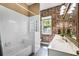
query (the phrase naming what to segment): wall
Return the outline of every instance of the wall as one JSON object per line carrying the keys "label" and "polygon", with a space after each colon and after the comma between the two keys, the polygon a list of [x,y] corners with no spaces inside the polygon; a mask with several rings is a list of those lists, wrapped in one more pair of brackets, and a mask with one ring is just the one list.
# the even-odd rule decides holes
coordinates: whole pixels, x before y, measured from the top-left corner
{"label": "wall", "polygon": [[[41,32],[41,36],[42,42],[50,42],[52,39],[55,33],[56,35],[57,31],[56,25],[60,20],[60,14],[59,16],[60,12],[60,7],[63,5],[59,5],[59,6],[54,7],[40,11],[41,15],[40,13],[41,17],[52,16],[52,35],[43,35]],[[41,21],[42,21],[42,20],[41,19]]]}
{"label": "wall", "polygon": [[[29,27],[28,22],[29,24],[28,18],[29,20],[28,16],[25,16],[21,14],[9,9],[2,6],[0,6],[0,30],[2,43],[3,51],[3,55],[16,55],[16,53],[20,52],[24,49],[28,47],[32,48],[31,47],[31,39],[29,39],[29,30],[28,32],[29,28],[28,25]],[[30,51],[31,54],[31,49],[25,51],[29,51],[27,55],[28,55]]]}
{"label": "wall", "polygon": [[[35,53],[39,50],[40,46],[40,23],[39,25],[40,21],[39,15],[37,15],[29,17],[30,19],[29,18],[30,22],[30,39],[32,39],[33,45],[32,43],[33,47],[33,52]],[[37,25],[36,26],[36,24],[37,24]]]}
{"label": "wall", "polygon": [[39,12],[40,8],[39,10],[40,6],[39,5],[41,4],[38,3],[34,3],[36,4],[33,4],[29,6],[29,10],[34,13],[35,14],[33,14],[29,12],[29,16],[30,24],[30,39],[32,39],[32,42],[35,42],[32,44],[33,48],[33,52],[36,53],[37,53],[37,52],[40,48],[40,40],[41,42],[40,37],[40,19]]}

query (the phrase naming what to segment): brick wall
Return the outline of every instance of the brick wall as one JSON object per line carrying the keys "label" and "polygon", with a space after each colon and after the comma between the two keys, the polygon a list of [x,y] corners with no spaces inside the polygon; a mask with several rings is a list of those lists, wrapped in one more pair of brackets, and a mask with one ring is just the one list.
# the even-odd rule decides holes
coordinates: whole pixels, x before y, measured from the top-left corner
{"label": "brick wall", "polygon": [[43,42],[50,42],[52,40],[55,33],[59,33],[57,31],[56,25],[60,20],[61,18],[59,14],[60,14],[60,7],[63,5],[59,5],[59,6],[54,7],[44,10],[40,11],[41,15],[40,13],[41,17],[52,16],[52,35],[43,35],[41,32],[41,38]]}

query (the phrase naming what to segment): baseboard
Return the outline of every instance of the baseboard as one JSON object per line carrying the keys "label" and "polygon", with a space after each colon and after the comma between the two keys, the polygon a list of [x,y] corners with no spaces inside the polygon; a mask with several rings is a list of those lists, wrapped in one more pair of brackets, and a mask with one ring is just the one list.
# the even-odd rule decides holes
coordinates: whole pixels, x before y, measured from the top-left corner
{"label": "baseboard", "polygon": [[41,42],[41,44],[45,44],[49,45],[49,43],[45,42]]}

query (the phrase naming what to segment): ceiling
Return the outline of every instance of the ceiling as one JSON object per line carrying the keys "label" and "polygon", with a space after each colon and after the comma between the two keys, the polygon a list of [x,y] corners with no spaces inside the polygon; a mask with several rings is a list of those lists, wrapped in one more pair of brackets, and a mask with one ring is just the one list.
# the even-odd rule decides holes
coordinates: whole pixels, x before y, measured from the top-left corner
{"label": "ceiling", "polygon": [[[40,11],[46,9],[57,6],[63,4],[61,3],[40,3]],[[27,3],[25,4],[30,5],[35,4],[33,3]]]}
{"label": "ceiling", "polygon": [[61,3],[40,3],[40,10],[48,9],[49,8],[57,6],[63,4]]}
{"label": "ceiling", "polygon": [[35,3],[26,3],[27,5],[31,5]]}

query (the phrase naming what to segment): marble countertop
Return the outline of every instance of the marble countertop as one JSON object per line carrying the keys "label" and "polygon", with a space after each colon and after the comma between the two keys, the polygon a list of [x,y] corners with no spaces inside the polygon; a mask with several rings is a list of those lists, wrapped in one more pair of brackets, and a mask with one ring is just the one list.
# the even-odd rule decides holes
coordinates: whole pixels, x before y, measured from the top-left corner
{"label": "marble countertop", "polygon": [[60,35],[56,34],[52,41],[49,45],[48,49],[51,49],[63,52],[75,55],[77,55],[76,52],[78,49],[79,51],[79,48],[74,45],[70,40],[67,39],[69,38],[63,37],[69,42],[67,42],[64,40],[63,39]]}

